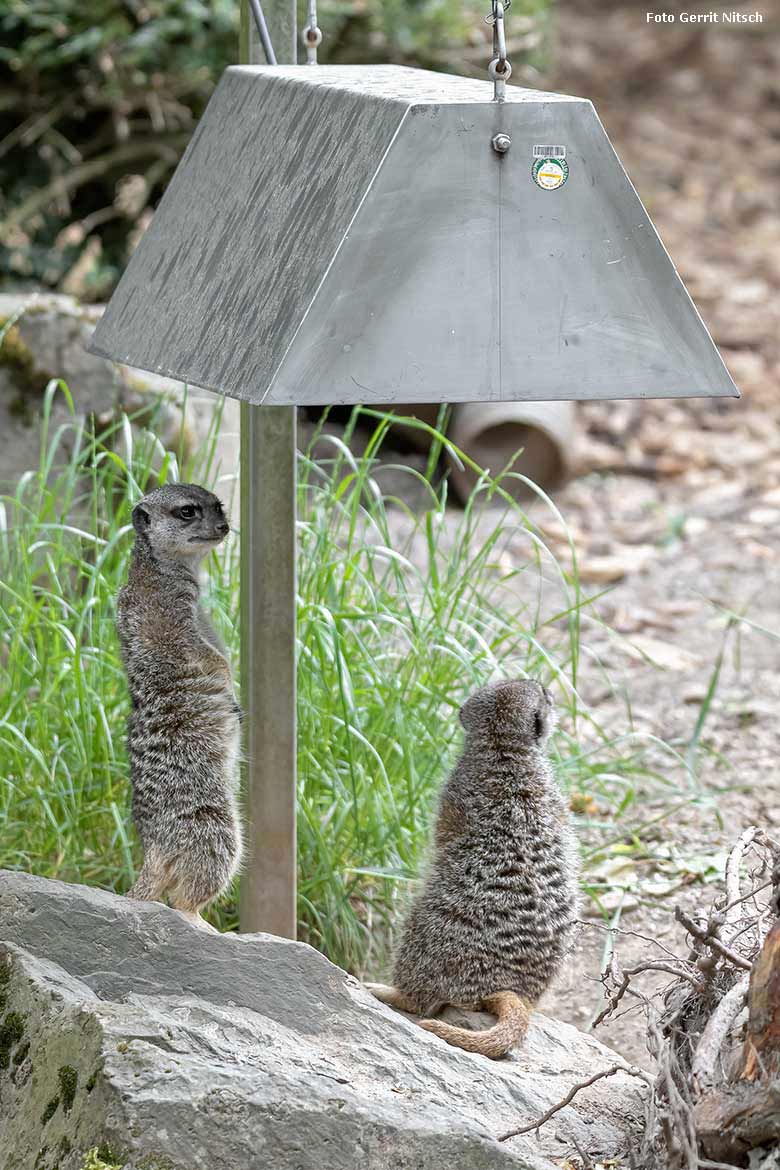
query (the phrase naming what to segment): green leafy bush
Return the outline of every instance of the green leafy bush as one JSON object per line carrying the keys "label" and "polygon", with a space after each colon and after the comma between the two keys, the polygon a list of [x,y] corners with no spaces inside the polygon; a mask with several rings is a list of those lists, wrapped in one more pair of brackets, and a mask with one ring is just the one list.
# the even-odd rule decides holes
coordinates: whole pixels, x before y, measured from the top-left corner
{"label": "green leafy bush", "polygon": [[10,0],[0,19],[0,190],[0,263],[4,272],[95,297],[107,293],[126,259],[135,225],[143,225],[178,160],[224,66],[236,59],[238,14],[235,0],[86,0]]}

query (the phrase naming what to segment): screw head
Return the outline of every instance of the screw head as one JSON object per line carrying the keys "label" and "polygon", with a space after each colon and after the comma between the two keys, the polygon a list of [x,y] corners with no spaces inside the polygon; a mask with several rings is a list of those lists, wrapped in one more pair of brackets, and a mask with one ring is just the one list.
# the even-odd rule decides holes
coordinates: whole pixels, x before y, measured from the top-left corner
{"label": "screw head", "polygon": [[500,154],[506,153],[509,149],[511,145],[511,139],[509,135],[503,132],[495,134],[492,140],[492,146],[495,151]]}

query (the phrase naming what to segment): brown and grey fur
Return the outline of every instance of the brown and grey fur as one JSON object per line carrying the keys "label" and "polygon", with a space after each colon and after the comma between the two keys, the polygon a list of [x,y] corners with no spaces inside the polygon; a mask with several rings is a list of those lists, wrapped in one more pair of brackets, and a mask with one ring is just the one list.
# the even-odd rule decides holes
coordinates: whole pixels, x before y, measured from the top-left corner
{"label": "brown and grey fur", "polygon": [[149,493],[133,509],[135,540],[128,580],[118,597],[117,627],[133,705],[128,725],[133,817],[145,852],[142,868],[128,896],[144,901],[165,898],[199,925],[206,925],[199,916],[201,909],[228,887],[240,863],[241,829],[236,800],[240,746],[240,710],[236,701],[227,652],[200,605],[199,567],[204,557],[223,540],[230,530],[219,499],[202,486],[172,483]]}
{"label": "brown and grey fur", "polygon": [[425,1016],[435,1015],[445,1004],[490,1011],[499,1018],[495,1027],[478,1033],[426,1018],[420,1025],[455,1046],[496,1058],[506,1053],[527,1031],[529,1011],[561,967],[571,941],[578,900],[578,851],[565,802],[555,780],[544,746],[554,721],[553,703],[546,689],[533,680],[503,681],[480,689],[467,700],[459,715],[466,734],[463,752],[441,793],[430,869],[408,915],[394,961],[393,986],[368,984],[374,995],[398,1009]]}

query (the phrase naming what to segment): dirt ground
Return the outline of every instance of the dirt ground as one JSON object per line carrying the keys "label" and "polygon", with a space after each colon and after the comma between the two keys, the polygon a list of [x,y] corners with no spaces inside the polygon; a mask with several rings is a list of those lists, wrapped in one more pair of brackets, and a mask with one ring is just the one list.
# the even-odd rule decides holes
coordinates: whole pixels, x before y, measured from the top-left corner
{"label": "dirt ground", "polygon": [[[701,736],[697,779],[704,796],[660,824],[645,861],[627,861],[613,876],[627,890],[620,926],[652,937],[684,955],[688,949],[672,915],[676,904],[690,910],[710,903],[718,886],[723,857],[742,829],[754,823],[780,838],[780,774],[776,766],[780,744],[780,676],[777,671],[780,581],[780,493],[774,505],[746,485],[737,492],[680,497],[676,488],[666,491],[619,476],[611,483],[571,486],[559,503],[569,517],[587,502],[604,514],[615,492],[621,499],[621,524],[647,522],[643,502],[650,498],[661,525],[671,509],[685,516],[683,532],[671,545],[660,544],[656,558],[627,574],[602,605],[602,613],[626,641],[611,637],[595,647],[608,671],[630,697],[634,726],[677,745],[683,752],[693,734],[721,647],[726,647],[717,689]],[[607,936],[594,917],[584,929],[568,976],[547,998],[544,1009],[585,1027],[601,1008],[604,994],[598,981]],[[639,1021],[629,1014],[600,1028],[597,1035],[638,1064],[647,1060]],[[598,695],[598,681],[586,685],[601,726],[623,728],[627,721],[622,696]],[[630,935],[617,937],[617,952],[622,966],[630,966],[656,953],[645,940]],[[728,632],[724,610],[744,614],[770,634],[743,625]],[[685,770],[667,759],[659,769],[685,793]],[[657,856],[670,858],[659,866]]]}
{"label": "dirt ground", "polygon": [[[718,888],[715,874],[724,854],[743,827],[756,823],[780,837],[780,677],[777,666],[780,643],[780,252],[780,3],[761,4],[761,26],[647,25],[645,4],[564,0],[560,5],[558,68],[544,84],[591,98],[744,397],[740,400],[593,404],[581,408],[581,474],[555,500],[575,534],[583,575],[592,588],[615,584],[601,610],[620,637],[605,637],[597,649],[612,675],[623,680],[636,726],[684,746],[691,740],[724,639],[726,650],[715,696],[702,732],[698,780],[705,796],[663,823],[658,835],[659,850],[678,858],[679,881],[657,872],[656,863],[626,865],[622,928],[653,937],[683,954],[688,950],[672,909],[707,904]],[[608,934],[591,918],[567,975],[541,1006],[581,1026],[587,1026],[604,1002],[599,979]],[[630,1013],[598,1029],[597,1035],[634,1062],[647,1064],[641,1022]],[[595,674],[586,690],[602,724],[625,719],[624,700],[600,691]],[[623,966],[651,955],[650,943],[629,933],[615,943]],[[728,631],[727,610],[766,630],[742,623]]]}

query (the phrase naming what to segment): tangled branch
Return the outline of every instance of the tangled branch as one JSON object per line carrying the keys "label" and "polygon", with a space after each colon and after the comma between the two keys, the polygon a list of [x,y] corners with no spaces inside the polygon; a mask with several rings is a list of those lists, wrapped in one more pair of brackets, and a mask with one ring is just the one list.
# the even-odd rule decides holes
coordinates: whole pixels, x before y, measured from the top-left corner
{"label": "tangled branch", "polygon": [[[724,893],[705,913],[691,914],[677,906],[674,916],[687,933],[691,950],[683,957],[662,946],[662,954],[623,970],[614,951],[603,980],[607,1002],[593,1026],[611,1018],[628,995],[645,1014],[648,1048],[655,1065],[655,1075],[619,1062],[572,1087],[565,1097],[535,1121],[500,1135],[500,1142],[539,1129],[574,1100],[581,1090],[621,1071],[642,1078],[649,1086],[643,1137],[638,1150],[632,1151],[631,1170],[705,1170],[745,1165],[750,1150],[769,1148],[776,1159],[780,1150],[780,918],[767,933],[769,917],[780,914],[780,848],[755,826],[742,833],[729,853],[724,872]],[[671,982],[651,999],[637,986],[636,978],[649,972],[669,974]],[[742,1038],[747,1005],[747,1039]],[[748,855],[755,860],[750,870],[747,863]]]}

